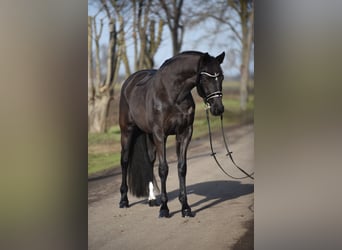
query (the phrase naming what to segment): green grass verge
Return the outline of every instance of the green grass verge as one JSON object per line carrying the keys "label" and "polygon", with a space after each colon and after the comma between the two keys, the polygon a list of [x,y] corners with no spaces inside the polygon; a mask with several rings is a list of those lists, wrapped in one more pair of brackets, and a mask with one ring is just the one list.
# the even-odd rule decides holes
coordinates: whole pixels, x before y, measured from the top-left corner
{"label": "green grass verge", "polygon": [[111,144],[120,141],[120,130],[119,125],[116,125],[108,129],[107,133],[88,133],[88,146],[99,144]]}
{"label": "green grass verge", "polygon": [[115,152],[113,153],[95,153],[97,154],[92,153],[88,153],[88,174],[93,174],[100,171],[108,169],[115,166],[118,166],[120,161],[120,152]]}
{"label": "green grass verge", "polygon": [[[243,112],[240,111],[240,107],[239,98],[234,96],[231,96],[224,99],[223,103],[225,107],[225,111],[223,115],[223,123],[225,127],[227,127],[235,125],[253,121],[254,117],[254,100],[253,96],[250,96],[248,102],[247,106],[247,110]],[[196,109],[194,125],[193,137],[194,139],[208,134],[208,129],[207,122],[206,113],[203,105],[199,105]],[[211,129],[214,132],[220,129],[220,118],[210,115],[210,119]]]}

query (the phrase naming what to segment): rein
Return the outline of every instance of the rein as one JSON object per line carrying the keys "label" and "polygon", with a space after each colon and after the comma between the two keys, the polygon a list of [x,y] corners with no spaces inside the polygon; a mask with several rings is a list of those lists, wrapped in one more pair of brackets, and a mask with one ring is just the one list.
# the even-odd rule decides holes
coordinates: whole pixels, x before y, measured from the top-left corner
{"label": "rein", "polygon": [[221,169],[223,173],[230,177],[234,179],[242,179],[249,178],[254,180],[254,176],[253,178],[254,172],[250,174],[249,174],[246,172],[236,164],[232,156],[232,152],[229,150],[227,142],[223,128],[223,117],[221,114],[221,130],[223,139],[227,154],[225,155],[229,157],[236,168],[238,168],[241,172],[245,174],[247,176],[241,177],[236,177],[231,175],[226,172],[218,161],[216,157],[216,152],[214,152],[212,143],[212,139],[210,123],[209,112],[208,108],[206,108],[206,114],[208,126],[209,133],[209,137],[211,152],[211,157],[212,155],[214,159],[220,169]]}

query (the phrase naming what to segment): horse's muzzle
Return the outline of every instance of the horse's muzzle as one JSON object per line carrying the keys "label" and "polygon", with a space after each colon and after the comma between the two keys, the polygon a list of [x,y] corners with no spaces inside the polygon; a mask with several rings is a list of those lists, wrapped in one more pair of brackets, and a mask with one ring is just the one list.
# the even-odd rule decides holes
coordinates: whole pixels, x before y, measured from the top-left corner
{"label": "horse's muzzle", "polygon": [[217,116],[221,115],[224,111],[224,107],[222,103],[219,104],[215,103],[214,104],[210,106],[210,113],[211,111],[212,115]]}

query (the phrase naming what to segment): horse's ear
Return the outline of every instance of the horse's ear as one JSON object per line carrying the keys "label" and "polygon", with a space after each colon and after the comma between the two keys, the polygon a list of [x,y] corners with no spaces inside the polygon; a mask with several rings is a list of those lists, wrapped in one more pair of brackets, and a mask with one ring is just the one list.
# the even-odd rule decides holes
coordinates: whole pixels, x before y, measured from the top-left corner
{"label": "horse's ear", "polygon": [[218,56],[216,58],[221,65],[223,61],[225,56],[225,52],[223,52]]}

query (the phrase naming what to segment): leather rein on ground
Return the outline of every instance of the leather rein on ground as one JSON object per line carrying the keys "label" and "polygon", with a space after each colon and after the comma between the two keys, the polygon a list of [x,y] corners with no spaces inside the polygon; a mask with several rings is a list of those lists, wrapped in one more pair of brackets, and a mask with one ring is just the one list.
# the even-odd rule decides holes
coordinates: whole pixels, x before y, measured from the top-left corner
{"label": "leather rein on ground", "polygon": [[218,166],[222,171],[225,174],[230,177],[234,179],[242,179],[249,178],[254,180],[254,176],[253,178],[254,172],[250,174],[249,174],[236,164],[232,156],[232,152],[229,150],[227,141],[225,135],[223,127],[223,118],[222,113],[220,117],[221,119],[221,131],[223,139],[227,154],[225,155],[229,157],[236,168],[238,168],[241,172],[245,174],[247,176],[241,177],[236,177],[229,174],[225,171],[219,162],[216,157],[216,151],[215,153],[213,148],[212,141],[212,137],[210,124],[209,111],[209,106],[207,105],[206,111],[207,123],[208,125],[209,137],[211,152],[211,157],[212,155],[214,159]]}

